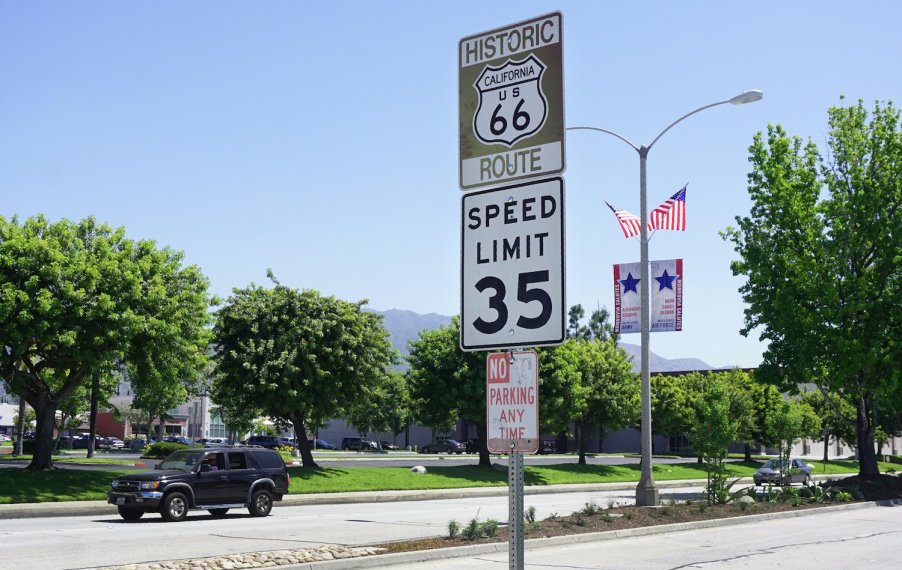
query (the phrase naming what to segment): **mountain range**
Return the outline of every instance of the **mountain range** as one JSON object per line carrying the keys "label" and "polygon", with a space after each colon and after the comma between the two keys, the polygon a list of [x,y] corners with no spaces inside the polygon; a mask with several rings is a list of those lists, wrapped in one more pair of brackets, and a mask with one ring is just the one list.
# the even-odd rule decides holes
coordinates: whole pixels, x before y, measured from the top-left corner
{"label": "mountain range", "polygon": [[[407,310],[392,309],[385,311],[372,311],[384,317],[384,325],[390,334],[390,339],[394,347],[406,356],[408,342],[417,339],[421,331],[433,329],[450,324],[451,317],[435,313],[421,314]],[[714,368],[698,358],[688,358],[668,359],[650,352],[650,372],[669,372],[695,370],[709,370]],[[635,371],[639,373],[640,365],[640,346],[621,342],[620,346],[633,357]]]}

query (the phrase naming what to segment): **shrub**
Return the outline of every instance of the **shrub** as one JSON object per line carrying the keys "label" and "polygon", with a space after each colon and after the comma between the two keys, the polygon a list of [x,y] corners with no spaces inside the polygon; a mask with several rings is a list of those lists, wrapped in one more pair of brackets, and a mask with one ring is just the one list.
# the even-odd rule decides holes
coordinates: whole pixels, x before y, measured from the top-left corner
{"label": "shrub", "polygon": [[480,524],[479,528],[481,536],[488,537],[493,537],[497,532],[499,526],[498,521],[493,519],[489,519]]}
{"label": "shrub", "polygon": [[589,500],[591,501],[586,502],[584,508],[578,514],[583,514],[588,516],[592,516],[599,513],[603,510],[602,507],[595,503],[594,500]]}
{"label": "shrub", "polygon": [[457,537],[460,533],[461,528],[459,522],[453,519],[448,522],[448,530],[449,538],[453,539]]}
{"label": "shrub", "polygon": [[164,457],[175,451],[189,448],[193,446],[190,446],[172,442],[156,442],[145,448],[143,455],[148,457],[157,458]]}
{"label": "shrub", "polygon": [[[479,538],[493,537],[497,532],[499,525],[498,521],[493,519],[489,519],[481,523],[477,517],[473,517],[463,530],[462,537],[468,540],[475,540]],[[449,522],[449,535],[451,530]]]}
{"label": "shrub", "polygon": [[467,525],[463,532],[463,537],[469,540],[474,540],[479,537],[479,521],[475,516]]}
{"label": "shrub", "polygon": [[533,506],[529,506],[526,510],[524,514],[525,521],[529,524],[534,524],[536,521],[536,508]]}
{"label": "shrub", "polygon": [[851,501],[853,497],[851,493],[844,491],[837,491],[832,498],[838,502],[847,502]]}

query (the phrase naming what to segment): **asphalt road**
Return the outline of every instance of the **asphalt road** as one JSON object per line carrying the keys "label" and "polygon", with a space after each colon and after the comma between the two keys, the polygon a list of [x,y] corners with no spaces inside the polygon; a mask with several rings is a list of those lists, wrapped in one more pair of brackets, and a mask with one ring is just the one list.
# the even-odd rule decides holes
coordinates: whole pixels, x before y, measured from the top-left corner
{"label": "asphalt road", "polygon": [[[14,561],[16,570],[57,570],[224,555],[236,553],[316,546],[322,544],[359,545],[443,535],[450,520],[455,519],[464,524],[473,518],[507,521],[508,505],[507,496],[480,496],[448,500],[291,506],[276,505],[270,517],[253,519],[244,511],[232,511],[222,519],[214,519],[202,511],[193,511],[184,523],[164,523],[158,515],[147,515],[138,522],[126,523],[115,514],[108,516],[79,516],[0,520],[0,561]],[[631,487],[621,491],[600,491],[526,495],[525,507],[536,506],[537,518],[546,518],[550,513],[568,514],[581,509],[590,501],[605,507],[611,501],[626,505],[633,501],[635,490]],[[684,499],[698,494],[699,488],[662,489],[662,497]]]}
{"label": "asphalt road", "polygon": [[[530,550],[525,551],[525,568],[532,569],[680,570],[689,568],[748,569],[896,569],[902,567],[902,507],[896,506],[837,512],[810,514],[802,517],[761,521],[753,523],[651,535]],[[504,569],[508,564],[508,556],[506,552],[409,564],[392,565],[393,570],[427,569],[431,570]]]}

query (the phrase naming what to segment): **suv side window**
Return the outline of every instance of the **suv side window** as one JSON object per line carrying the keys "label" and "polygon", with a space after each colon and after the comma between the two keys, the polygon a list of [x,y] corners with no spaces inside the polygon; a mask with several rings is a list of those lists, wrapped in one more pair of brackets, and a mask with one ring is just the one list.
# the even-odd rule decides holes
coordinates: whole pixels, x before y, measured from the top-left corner
{"label": "suv side window", "polygon": [[271,451],[254,450],[249,452],[261,468],[280,468],[284,467],[284,462],[279,454]]}
{"label": "suv side window", "polygon": [[206,454],[203,460],[203,464],[210,466],[211,471],[218,471],[225,470],[224,454],[219,452],[217,453],[210,453]]}
{"label": "suv side window", "polygon": [[229,464],[229,469],[234,470],[247,469],[246,455],[242,452],[228,452]]}

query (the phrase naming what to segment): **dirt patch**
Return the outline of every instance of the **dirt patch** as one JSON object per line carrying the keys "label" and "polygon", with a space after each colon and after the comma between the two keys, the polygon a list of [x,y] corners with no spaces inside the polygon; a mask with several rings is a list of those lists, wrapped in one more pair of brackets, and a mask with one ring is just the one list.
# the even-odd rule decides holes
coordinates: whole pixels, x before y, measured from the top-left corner
{"label": "dirt patch", "polygon": [[[554,516],[525,525],[525,538],[529,539],[617,530],[651,526],[798,510],[814,509],[838,504],[834,502],[763,502],[737,503],[710,506],[701,502],[669,502],[655,508],[587,504],[582,511],[564,516]],[[873,501],[891,499],[902,499],[902,477],[885,476],[864,480],[854,477],[822,484],[824,488],[835,487],[848,491],[855,501]],[[501,525],[493,536],[472,539],[460,537],[452,538],[446,536],[375,545],[385,549],[384,553],[392,553],[508,541],[507,528]],[[470,521],[462,521],[461,525],[465,528]]]}

